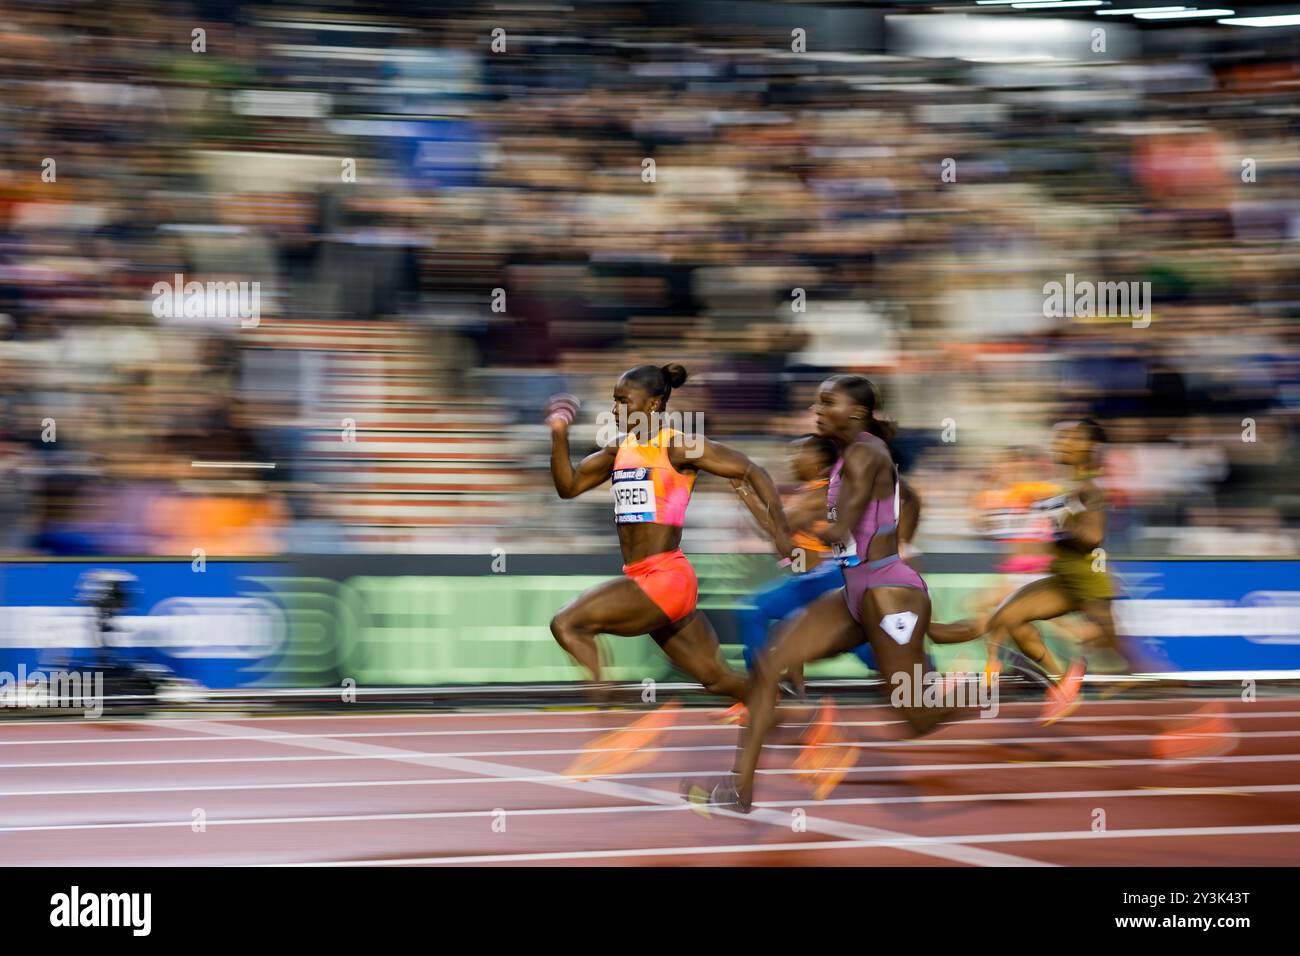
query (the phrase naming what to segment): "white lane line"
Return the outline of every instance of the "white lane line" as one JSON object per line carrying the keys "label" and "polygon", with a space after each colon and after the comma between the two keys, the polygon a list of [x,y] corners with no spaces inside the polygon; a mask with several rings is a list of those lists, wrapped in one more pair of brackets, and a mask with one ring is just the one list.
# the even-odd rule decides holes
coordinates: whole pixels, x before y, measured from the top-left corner
{"label": "white lane line", "polygon": [[[0,791],[0,797],[100,795],[118,794],[316,789],[393,786],[479,785],[491,783],[546,783],[565,778],[552,772],[506,777],[419,778],[359,781],[353,780],[231,784],[203,783],[169,786],[124,787]],[[1146,766],[1157,766],[1168,769],[1181,765],[1191,766],[1212,763],[1300,763],[1300,753],[1181,758],[1137,758],[1061,761],[1056,760],[986,763],[908,764],[849,768],[848,774],[933,773],[956,773],[972,771],[1038,769],[1093,769]],[[683,777],[723,777],[726,771],[679,771],[637,772],[607,775],[605,780],[642,780],[679,779]],[[795,769],[759,769],[757,774],[767,776],[793,776],[802,772]]]}
{"label": "white lane line", "polygon": [[[377,757],[429,767],[481,775],[498,781],[518,775],[520,768],[507,765],[351,741],[306,738],[301,740],[275,742],[288,746],[330,751],[336,754]],[[594,793],[642,803],[677,805],[681,800],[680,795],[651,788],[600,780],[576,781],[560,776],[553,776],[538,782],[561,789],[583,793]],[[936,841],[912,848],[913,852],[949,861],[984,866],[1032,866],[1047,865],[1028,858],[965,846],[952,846]],[[884,829],[818,818],[808,815],[805,822],[807,831],[847,839],[903,839],[908,835]],[[718,814],[765,823],[786,830],[790,825],[789,815],[779,811],[755,808],[750,815],[740,815],[719,809]],[[241,728],[214,723],[202,724],[200,732],[222,735],[241,732]]]}
{"label": "white lane line", "polygon": [[[336,739],[359,739],[364,738],[494,736],[605,733],[618,728],[606,726],[542,728],[513,728],[465,730],[381,731],[311,734],[296,734],[287,732],[257,733],[227,737],[212,737],[195,734],[171,736],[141,737],[126,736],[0,741],[0,747],[30,746],[122,744],[192,742],[207,743],[273,740],[280,736],[301,737],[315,736]],[[1179,715],[1124,715],[1063,718],[1058,725],[1068,722],[1106,722],[1119,721],[1146,722],[1206,719],[1206,714],[1191,713]],[[951,726],[981,726],[997,724],[1039,723],[1038,715],[1020,718],[989,718],[968,720]],[[735,731],[735,725],[719,723],[675,725],[664,729],[665,733],[704,731]],[[1300,711],[1268,711],[1266,712],[1232,714],[1230,719],[1300,719]],[[842,728],[859,728],[903,725],[902,719],[876,721],[833,721],[829,725]],[[1082,737],[1062,737],[1058,735],[1041,739],[1090,739]],[[991,742],[1000,739],[1011,741],[1018,738],[988,738]]]}
{"label": "white lane line", "polygon": [[[962,738],[935,737],[915,739],[845,742],[843,746],[862,750],[885,749],[930,749],[948,747],[992,747],[1004,744],[1031,746],[1049,744],[1076,743],[1138,742],[1162,739],[1160,735],[1128,735]],[[0,769],[13,769],[247,763],[286,761],[321,761],[345,759],[377,759],[364,755],[341,756],[164,758],[159,759],[38,762],[34,763],[0,763]],[[627,748],[569,748],[551,749],[451,752],[430,752],[431,756],[462,758],[553,756],[570,756],[602,752],[623,752]],[[1256,731],[1234,731],[1226,734],[1214,733],[1179,732],[1178,739],[1212,738],[1300,738],[1300,730]],[[671,747],[641,748],[640,752],[658,754],[733,751],[735,744],[718,744]],[[298,735],[286,734],[262,738],[264,743],[294,743]],[[796,744],[770,744],[769,750],[800,749]],[[304,735],[299,739],[338,740],[344,738],[316,735]]]}
{"label": "white lane line", "polygon": [[552,852],[334,861],[322,863],[298,863],[262,864],[273,867],[314,867],[393,866],[556,861],[561,860],[609,859],[777,852],[795,852],[873,848],[892,848],[924,853],[920,848],[936,844],[949,848],[955,845],[976,845],[1002,843],[1049,843],[1084,840],[1270,835],[1300,833],[1300,825],[1266,825],[1260,826],[1177,828],[1160,828],[1094,831],[1089,830],[1040,832],[1021,834],[990,834],[956,835],[929,838],[921,837],[883,838],[816,842],[631,849],[625,850]]}
{"label": "white lane line", "polygon": [[[507,709],[491,711],[480,709],[415,713],[309,714],[274,714],[256,715],[239,719],[297,721],[313,721],[337,719],[398,719],[428,716],[446,718],[497,718],[523,715],[555,717],[572,716],[576,714],[601,716],[645,713],[648,708],[641,706],[621,706],[602,711],[593,707],[555,705],[551,707]],[[1111,707],[1154,707],[1170,705],[1220,703],[1238,705],[1245,703],[1237,693],[1226,697],[1169,697],[1135,700],[1084,698],[1084,709]],[[881,699],[876,701],[836,701],[840,711],[878,710],[889,711],[894,709],[884,697],[882,684]],[[1249,705],[1300,703],[1300,694],[1274,695],[1265,693]],[[1011,700],[1002,704],[1004,709],[1031,709],[1036,712],[1042,708],[1042,700]],[[695,707],[686,701],[690,709],[706,713],[724,713],[731,705]],[[825,694],[800,701],[783,701],[790,706],[817,706]]]}
{"label": "white lane line", "polygon": [[[1007,792],[921,796],[863,798],[834,798],[816,802],[816,806],[858,806],[1097,799],[1115,799],[1181,796],[1242,796],[1255,794],[1300,792],[1300,784],[1217,787],[1199,787],[1031,792]],[[328,814],[286,817],[257,817],[218,819],[209,814],[205,820],[207,827],[296,824],[319,824],[493,817],[495,810],[450,811],[404,812],[340,815]],[[504,809],[509,816],[555,816],[683,811],[696,809],[683,801],[675,805],[645,804],[587,807]],[[0,832],[174,828],[190,828],[194,821],[188,816],[183,820],[0,826]],[[809,799],[776,801],[757,801],[758,808],[807,807]]]}
{"label": "white lane line", "polygon": [[[254,714],[221,717],[243,723],[338,720],[345,721],[370,720],[458,720],[468,718],[547,717],[602,716],[624,718],[641,716],[648,712],[646,708],[626,708],[604,711],[576,707],[570,708],[557,707],[543,709],[438,711],[432,710],[415,713],[381,713],[300,715]],[[212,714],[196,714],[192,716],[173,715],[140,719],[115,719],[110,716],[95,718],[66,718],[58,717],[1,719],[0,727],[16,725],[45,726],[80,726],[126,725],[145,726],[161,722],[178,723],[181,730],[185,721],[204,721],[212,718]],[[1107,707],[1150,707],[1179,704],[1204,705],[1214,703],[1237,705],[1242,703],[1238,695],[1227,698],[1165,698],[1149,700],[1085,700],[1079,710],[1096,710]],[[868,710],[889,712],[894,709],[887,703],[861,703],[836,701],[840,712]],[[1009,701],[1001,705],[1002,710],[1032,710],[1035,715],[1042,709],[1042,701]],[[1300,696],[1266,696],[1258,702],[1273,704],[1300,703]],[[1114,719],[1107,712],[1086,718],[1077,713],[1065,720],[1091,720]],[[705,714],[725,712],[725,707],[691,707],[690,711]],[[1176,718],[1185,715],[1157,713],[1149,716]],[[808,700],[804,706],[817,707],[817,700]],[[1225,716],[1236,716],[1239,712],[1229,710]],[[1286,714],[1300,715],[1299,709]],[[996,721],[1008,718],[989,718]]]}
{"label": "white lane line", "polygon": [[239,468],[252,469],[275,470],[276,464],[272,462],[240,462],[210,461],[192,460],[191,465],[197,468]]}
{"label": "white lane line", "polygon": [[[213,737],[196,734],[160,737],[113,737],[10,741],[0,741],[0,746],[89,745],[98,744],[167,743],[218,743],[230,741],[272,741],[285,738],[299,738],[336,739],[449,737],[472,736],[560,734],[606,734],[620,727],[607,725],[595,727],[545,728],[541,729],[529,728],[477,730],[385,731],[311,734],[287,732],[248,734],[226,737]],[[665,732],[716,730],[736,731],[735,725],[709,724],[705,725],[683,725],[664,728]],[[836,723],[835,726],[882,726],[902,721]],[[1295,716],[1300,719],[1300,711]]]}

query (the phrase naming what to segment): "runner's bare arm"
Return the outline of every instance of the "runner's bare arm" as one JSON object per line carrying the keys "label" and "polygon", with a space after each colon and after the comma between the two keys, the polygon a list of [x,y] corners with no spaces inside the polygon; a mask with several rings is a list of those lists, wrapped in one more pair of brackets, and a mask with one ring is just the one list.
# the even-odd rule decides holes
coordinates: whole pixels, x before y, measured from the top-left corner
{"label": "runner's bare arm", "polygon": [[[792,533],[808,530],[820,521],[825,520],[827,509],[825,488],[811,490],[799,495],[784,505],[788,525]],[[752,487],[746,482],[733,479],[731,484],[765,532],[772,536],[773,531],[766,510]]]}
{"label": "runner's bare arm", "polygon": [[812,489],[799,495],[786,508],[787,519],[792,531],[807,531],[819,522],[826,520],[827,510],[827,497],[825,487]]}
{"label": "runner's bare arm", "polygon": [[1071,542],[1079,550],[1086,552],[1101,546],[1104,539],[1105,525],[1105,516],[1104,505],[1101,493],[1094,489],[1089,488],[1081,491],[1079,495],[1079,503],[1086,509],[1072,525],[1068,526]]}
{"label": "runner's bare arm", "polygon": [[777,551],[784,557],[790,557],[793,550],[789,527],[776,487],[768,473],[740,452],[719,443],[701,437],[693,438],[688,447],[675,443],[670,449],[670,461],[674,468],[690,467],[724,478],[738,480],[752,488],[765,518],[771,522],[770,532]]}
{"label": "runner's bare arm", "polygon": [[570,463],[567,435],[553,434],[551,465],[551,471],[557,492],[562,499],[571,499],[601,485],[609,480],[615,458],[614,449],[603,449],[584,458],[575,470]]}
{"label": "runner's bare arm", "polygon": [[910,543],[915,535],[919,521],[921,510],[921,499],[913,487],[907,481],[900,479],[900,509],[898,533],[898,540],[902,543]]}
{"label": "runner's bare arm", "polygon": [[741,501],[751,513],[762,530],[771,538],[774,533],[774,529],[765,507],[748,482],[738,479],[732,479],[731,484]]}
{"label": "runner's bare arm", "polygon": [[878,469],[887,466],[892,467],[892,461],[884,450],[857,443],[849,446],[844,453],[839,497],[836,509],[836,521],[821,533],[822,540],[828,544],[841,543],[849,539],[866,509]]}
{"label": "runner's bare arm", "polygon": [[602,484],[609,479],[615,459],[616,451],[613,447],[603,449],[584,458],[576,470],[572,466],[568,438],[568,427],[574,414],[552,403],[552,411],[546,420],[552,434],[551,472],[556,491],[561,499],[571,499]]}

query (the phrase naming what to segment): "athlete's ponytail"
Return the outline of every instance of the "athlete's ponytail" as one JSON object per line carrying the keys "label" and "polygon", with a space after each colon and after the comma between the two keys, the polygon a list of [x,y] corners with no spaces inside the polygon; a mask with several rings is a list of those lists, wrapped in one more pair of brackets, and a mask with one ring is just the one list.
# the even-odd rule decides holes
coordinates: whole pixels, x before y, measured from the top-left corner
{"label": "athlete's ponytail", "polygon": [[897,424],[892,419],[876,417],[874,414],[867,422],[867,428],[870,432],[890,446],[891,456],[894,452],[893,442],[897,434]]}
{"label": "athlete's ponytail", "polygon": [[644,390],[652,397],[662,397],[665,407],[673,389],[681,386],[687,379],[687,372],[683,365],[671,363],[660,367],[645,365],[637,366],[625,373],[624,377]]}

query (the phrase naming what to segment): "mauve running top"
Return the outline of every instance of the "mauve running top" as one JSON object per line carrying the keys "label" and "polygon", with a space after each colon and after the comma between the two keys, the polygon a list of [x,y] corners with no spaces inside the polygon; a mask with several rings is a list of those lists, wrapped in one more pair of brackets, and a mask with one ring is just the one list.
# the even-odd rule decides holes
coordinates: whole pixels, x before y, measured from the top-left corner
{"label": "mauve running top", "polygon": [[[900,504],[900,487],[896,466],[894,472],[894,495],[889,498],[873,500],[868,502],[848,541],[833,545],[832,554],[842,566],[851,567],[867,560],[870,544],[875,535],[893,532],[897,529]],[[827,496],[828,520],[833,523],[837,520],[837,504],[841,482],[841,473],[844,459],[842,454],[831,470]],[[868,432],[861,432],[853,443],[876,443],[888,453],[888,446],[878,437]]]}

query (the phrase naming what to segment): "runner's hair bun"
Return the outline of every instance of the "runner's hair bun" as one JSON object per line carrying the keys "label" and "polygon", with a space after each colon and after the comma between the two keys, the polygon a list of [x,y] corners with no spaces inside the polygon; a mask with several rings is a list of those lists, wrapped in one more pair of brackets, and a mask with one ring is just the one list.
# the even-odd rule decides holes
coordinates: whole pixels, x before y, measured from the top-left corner
{"label": "runner's hair bun", "polygon": [[670,388],[675,389],[679,387],[685,383],[687,379],[687,372],[683,365],[671,363],[661,367],[666,382]]}

